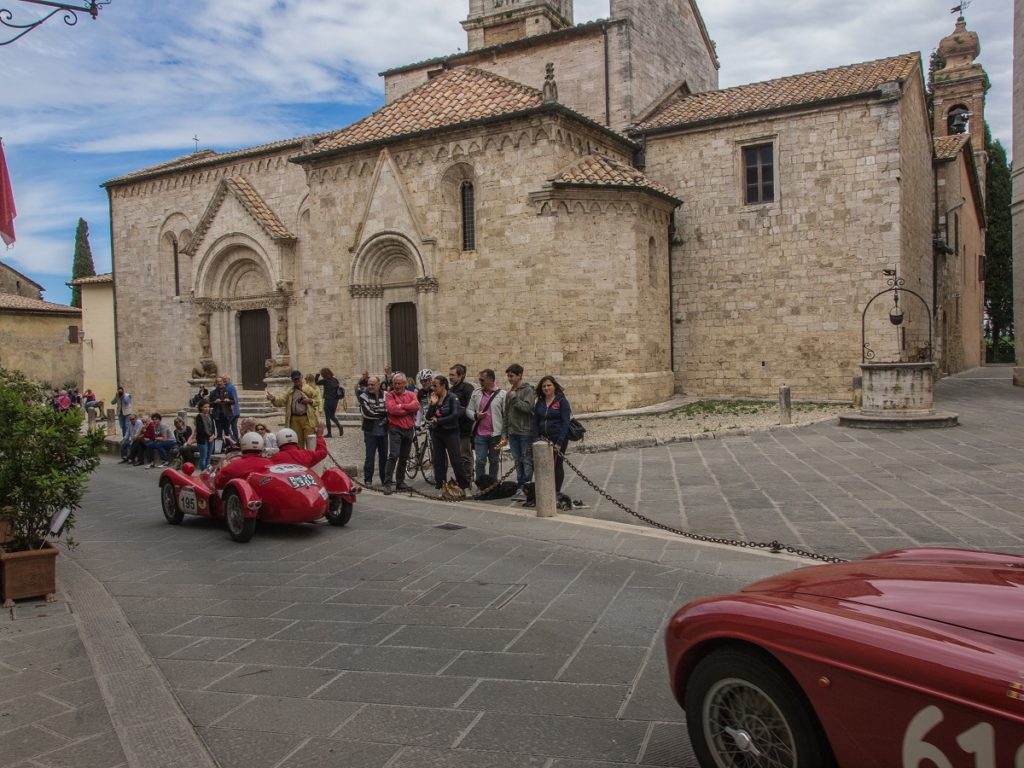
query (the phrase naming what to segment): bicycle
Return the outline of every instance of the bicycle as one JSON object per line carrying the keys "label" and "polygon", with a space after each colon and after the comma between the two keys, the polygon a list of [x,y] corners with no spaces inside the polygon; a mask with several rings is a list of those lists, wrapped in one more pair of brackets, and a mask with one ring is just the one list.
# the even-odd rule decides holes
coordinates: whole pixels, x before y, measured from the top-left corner
{"label": "bicycle", "polygon": [[413,446],[406,467],[406,477],[413,480],[418,472],[422,472],[424,479],[427,479],[427,472],[433,464],[432,443],[430,429],[424,425],[414,431]]}

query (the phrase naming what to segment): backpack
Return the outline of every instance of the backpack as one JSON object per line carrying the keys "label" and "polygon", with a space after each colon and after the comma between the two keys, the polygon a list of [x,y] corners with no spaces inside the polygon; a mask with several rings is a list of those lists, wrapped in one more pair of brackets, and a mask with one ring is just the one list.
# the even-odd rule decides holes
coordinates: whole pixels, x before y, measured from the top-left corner
{"label": "backpack", "polygon": [[579,421],[574,418],[571,418],[569,424],[567,436],[568,440],[574,442],[583,439],[586,429]]}
{"label": "backpack", "polygon": [[336,399],[341,400],[345,398],[346,394],[345,388],[339,383],[336,389]]}

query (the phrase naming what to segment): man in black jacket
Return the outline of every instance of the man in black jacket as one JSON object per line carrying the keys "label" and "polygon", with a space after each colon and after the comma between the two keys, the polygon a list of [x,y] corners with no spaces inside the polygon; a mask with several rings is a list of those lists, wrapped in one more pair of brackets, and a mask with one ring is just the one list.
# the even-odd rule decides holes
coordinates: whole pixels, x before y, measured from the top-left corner
{"label": "man in black jacket", "polygon": [[468,416],[466,410],[474,391],[474,386],[465,380],[467,368],[462,364],[456,364],[451,367],[449,372],[450,390],[458,399],[460,406],[459,427],[460,453],[465,471],[465,476],[472,477],[474,461],[472,434],[473,426],[473,419]]}

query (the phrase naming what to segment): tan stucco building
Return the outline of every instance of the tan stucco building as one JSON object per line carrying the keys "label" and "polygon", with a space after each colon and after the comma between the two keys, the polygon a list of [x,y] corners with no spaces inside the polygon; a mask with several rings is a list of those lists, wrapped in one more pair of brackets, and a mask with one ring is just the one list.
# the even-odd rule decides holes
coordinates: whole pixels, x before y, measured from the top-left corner
{"label": "tan stucco building", "polygon": [[928,316],[936,302],[936,168],[920,56],[912,54],[719,91],[715,49],[693,0],[611,0],[609,20],[572,26],[572,0],[469,0],[468,51],[384,72],[385,107],[346,129],[225,154],[203,151],[108,182],[112,220],[118,352],[122,381],[146,407],[171,408],[185,401],[188,378],[225,370],[251,390],[295,367],[307,370],[327,365],[349,378],[364,368],[441,369],[462,361],[472,370],[523,363],[531,380],[549,372],[559,377],[578,410],[608,410],[664,401],[674,392],[766,396],[787,382],[800,397],[848,398],[861,356],[861,310],[892,269],[926,301],[895,334],[884,312],[867,320],[874,353],[919,359],[928,355]]}
{"label": "tan stucco building", "polygon": [[81,325],[81,311],[72,307],[9,293],[0,293],[0,367],[21,371],[27,378],[59,388],[68,385],[82,386],[82,361],[79,343],[79,329]]}
{"label": "tan stucco building", "polygon": [[90,388],[102,399],[109,400],[116,391],[118,384],[117,376],[116,339],[113,296],[113,277],[110,273],[74,279],[67,285],[80,287],[81,293],[81,347],[83,378],[82,390]]}

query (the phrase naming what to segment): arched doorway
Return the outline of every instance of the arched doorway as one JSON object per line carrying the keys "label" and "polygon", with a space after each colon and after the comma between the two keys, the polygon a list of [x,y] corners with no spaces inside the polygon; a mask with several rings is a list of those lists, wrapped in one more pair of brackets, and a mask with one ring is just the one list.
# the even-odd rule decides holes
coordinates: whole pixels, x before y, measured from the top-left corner
{"label": "arched doorway", "polygon": [[430,316],[431,294],[437,290],[437,280],[426,275],[423,259],[411,240],[398,232],[385,232],[374,236],[363,245],[353,263],[350,290],[353,300],[354,351],[358,366],[379,372],[388,363],[394,369],[413,376],[425,351],[423,331]]}

